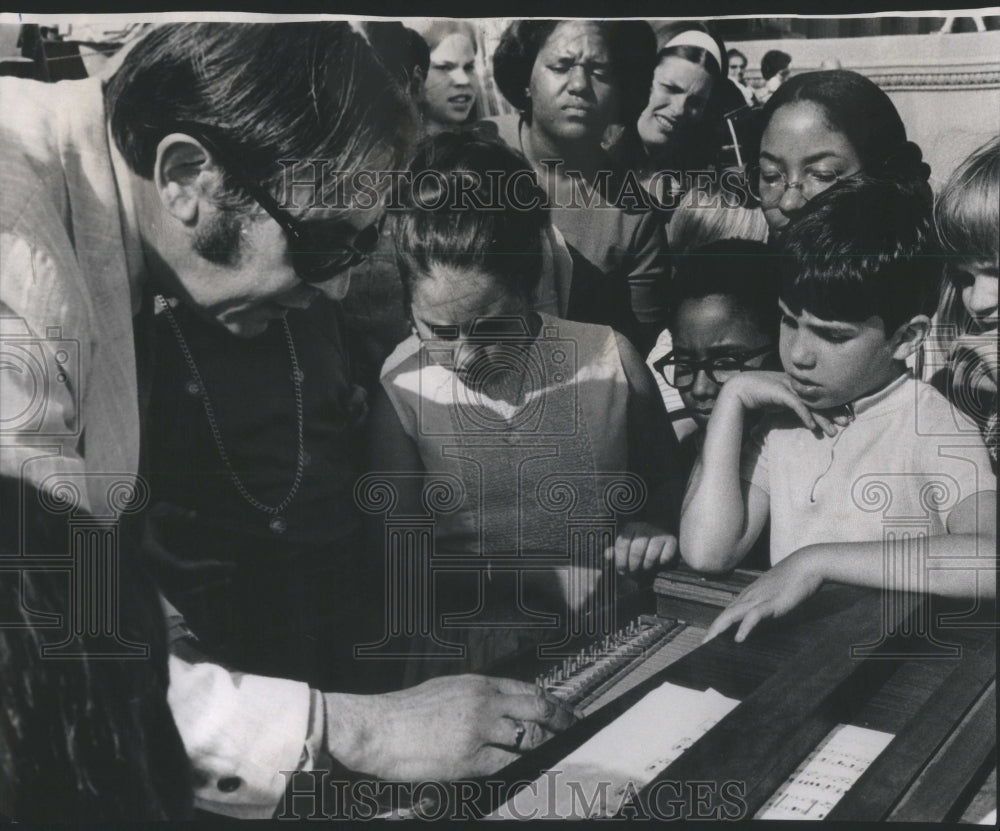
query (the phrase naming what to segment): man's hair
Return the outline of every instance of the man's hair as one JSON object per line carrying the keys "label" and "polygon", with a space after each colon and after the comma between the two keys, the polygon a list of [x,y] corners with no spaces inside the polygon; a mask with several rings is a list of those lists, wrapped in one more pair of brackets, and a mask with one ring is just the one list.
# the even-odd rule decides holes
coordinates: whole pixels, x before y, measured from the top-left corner
{"label": "man's hair", "polygon": [[[148,656],[111,657],[87,654],[92,642],[75,631],[74,616],[89,611],[75,606],[69,574],[57,567],[7,573],[0,582],[0,670],[0,813],[12,820],[37,824],[188,819],[193,811],[193,774],[167,702],[168,674],[166,628],[157,590],[137,562],[140,523],[118,528],[104,544],[119,546],[118,571],[108,575],[116,581],[117,635],[130,643],[148,646]],[[8,563],[22,556],[69,558],[74,523],[87,522],[85,513],[53,510],[55,498],[41,499],[39,491],[13,477],[0,476],[0,554]],[[65,642],[72,655],[43,655],[42,649]],[[63,626],[39,625],[39,615],[60,618]],[[109,609],[88,610],[105,616]]]}
{"label": "man's hair", "polygon": [[[502,143],[482,140],[472,134],[444,132],[423,141],[410,167],[411,183],[399,193],[399,211],[394,208],[389,217],[407,304],[415,281],[429,274],[433,266],[459,270],[476,270],[491,276],[512,292],[530,299],[535,294],[542,270],[542,236],[550,224],[544,193],[538,186],[536,174],[525,158]],[[479,209],[476,205],[489,205],[490,209]]]}
{"label": "man's hair", "polygon": [[934,215],[943,246],[947,252],[962,257],[995,258],[998,250],[998,228],[1000,216],[1000,137],[992,139],[972,153],[954,172],[940,193],[935,205]]}
{"label": "man's hair", "polygon": [[683,301],[719,295],[729,298],[739,306],[759,331],[777,341],[779,316],[777,310],[778,266],[771,249],[762,242],[739,239],[722,239],[692,250],[686,254],[674,258],[675,272],[669,291],[669,328],[674,331],[677,313]]}
{"label": "man's hair", "polygon": [[805,310],[824,320],[859,322],[876,315],[882,319],[887,336],[915,315],[932,313],[941,267],[939,249],[929,207],[923,199],[908,188],[896,184],[859,178],[842,182],[810,200],[803,214],[793,221],[782,237],[780,298],[795,314]]}
{"label": "man's hair", "polygon": [[[618,118],[623,123],[632,124],[647,106],[656,62],[656,38],[649,24],[640,20],[600,20],[580,22],[593,22],[599,27],[607,43],[612,69],[616,78],[615,86],[618,91]],[[510,24],[504,32],[493,56],[494,78],[500,91],[510,104],[530,119],[531,102],[526,93],[537,54],[562,20],[519,20]]]}
{"label": "man's hair", "polygon": [[[382,170],[404,163],[416,133],[414,106],[407,96],[399,60],[384,60],[370,42],[373,24],[355,27],[345,23],[310,23],[251,24],[170,24],[152,30],[127,55],[118,71],[104,85],[104,99],[114,140],[132,170],[146,179],[152,176],[158,142],[171,132],[185,132],[184,122],[200,124],[223,152],[237,159],[247,174],[277,193],[284,177],[280,160],[325,160],[334,171]],[[221,205],[239,210],[253,204],[231,171],[224,171],[222,190],[215,197]],[[331,175],[325,186],[330,192],[339,185]],[[331,198],[331,193],[320,192],[318,199]]]}
{"label": "man's hair", "polygon": [[784,52],[779,50],[769,50],[763,57],[761,63],[761,74],[764,80],[768,80],[788,67],[791,63],[791,56]]}

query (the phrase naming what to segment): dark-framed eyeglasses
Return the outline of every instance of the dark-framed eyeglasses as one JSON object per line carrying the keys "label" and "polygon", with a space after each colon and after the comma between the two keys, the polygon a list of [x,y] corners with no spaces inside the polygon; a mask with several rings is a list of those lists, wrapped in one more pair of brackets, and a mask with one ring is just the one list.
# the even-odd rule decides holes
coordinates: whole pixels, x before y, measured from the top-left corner
{"label": "dark-framed eyeglasses", "polygon": [[677,357],[672,351],[653,362],[653,369],[662,375],[668,385],[682,391],[689,389],[694,385],[698,372],[704,372],[709,380],[716,385],[722,385],[727,380],[735,375],[752,368],[746,365],[750,360],[773,352],[776,348],[772,343],[765,346],[731,355],[714,357],[698,361]]}
{"label": "dark-framed eyeglasses", "polygon": [[280,206],[268,190],[259,183],[234,156],[224,151],[208,132],[216,128],[193,122],[182,122],[172,125],[172,130],[190,135],[201,142],[237,180],[240,186],[281,226],[287,237],[294,270],[299,279],[307,283],[324,283],[344,271],[365,261],[377,247],[384,218],[360,231],[351,242],[331,242],[331,232],[318,222],[310,223],[299,221]]}
{"label": "dark-framed eyeglasses", "polygon": [[762,206],[768,207],[778,204],[788,190],[794,189],[800,192],[804,200],[808,201],[839,182],[857,175],[858,171],[842,175],[821,167],[807,167],[798,181],[791,181],[781,170],[763,169],[758,165],[750,165],[747,170],[747,182],[751,195],[760,202]]}

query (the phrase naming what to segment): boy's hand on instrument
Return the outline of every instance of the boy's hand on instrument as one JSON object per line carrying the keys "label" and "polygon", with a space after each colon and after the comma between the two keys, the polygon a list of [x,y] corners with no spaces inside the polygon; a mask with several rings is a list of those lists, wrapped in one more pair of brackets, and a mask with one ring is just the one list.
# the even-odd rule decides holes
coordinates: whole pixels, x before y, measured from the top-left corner
{"label": "boy's hand on instrument", "polygon": [[786,614],[817,591],[824,580],[813,559],[805,549],[801,549],[777,564],[740,593],[737,597],[713,622],[705,635],[704,643],[726,630],[735,623],[740,623],[735,636],[736,642],[742,642],[761,620]]}
{"label": "boy's hand on instrument", "polygon": [[614,545],[607,548],[604,553],[606,559],[614,559],[616,570],[620,573],[646,571],[669,564],[677,552],[677,539],[675,535],[654,524],[642,521],[630,521],[622,527],[616,537]]}
{"label": "boy's hand on instrument", "polygon": [[792,387],[790,377],[783,372],[755,371],[741,373],[726,381],[719,395],[719,404],[725,398],[737,400],[746,410],[764,410],[787,409],[795,413],[804,425],[813,432],[822,432],[830,436],[836,435],[838,427],[847,423],[849,419],[839,414],[835,417],[812,410],[799,398]]}

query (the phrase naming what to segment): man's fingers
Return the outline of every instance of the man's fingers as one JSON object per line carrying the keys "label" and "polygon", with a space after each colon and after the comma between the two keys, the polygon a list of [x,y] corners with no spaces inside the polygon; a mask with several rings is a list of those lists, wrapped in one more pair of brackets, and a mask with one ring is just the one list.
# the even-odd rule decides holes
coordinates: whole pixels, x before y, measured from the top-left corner
{"label": "man's fingers", "polygon": [[499,711],[504,717],[536,723],[556,732],[562,731],[568,727],[575,721],[575,717],[571,710],[553,699],[541,695],[536,692],[525,695],[508,695],[499,703]]}
{"label": "man's fingers", "polygon": [[516,719],[504,717],[496,719],[488,719],[479,725],[481,733],[481,738],[484,743],[514,750],[520,749],[527,733],[527,726]]}
{"label": "man's fingers", "polygon": [[814,412],[812,414],[815,422],[825,434],[832,437],[836,435],[837,431],[837,427],[831,419],[820,413]]}
{"label": "man's fingers", "polygon": [[660,555],[660,565],[668,565],[676,556],[678,551],[678,540],[675,535],[671,534],[666,536],[663,548]]}
{"label": "man's fingers", "polygon": [[493,687],[506,696],[521,696],[534,695],[537,689],[536,685],[532,683],[509,678],[489,676],[485,678]]}
{"label": "man's fingers", "polygon": [[615,567],[619,573],[625,572],[629,566],[629,554],[634,533],[632,529],[626,528],[621,531],[616,537],[615,542]]}
{"label": "man's fingers", "polygon": [[703,644],[725,631],[737,620],[743,615],[743,607],[736,601],[720,613],[710,626],[703,640]]}

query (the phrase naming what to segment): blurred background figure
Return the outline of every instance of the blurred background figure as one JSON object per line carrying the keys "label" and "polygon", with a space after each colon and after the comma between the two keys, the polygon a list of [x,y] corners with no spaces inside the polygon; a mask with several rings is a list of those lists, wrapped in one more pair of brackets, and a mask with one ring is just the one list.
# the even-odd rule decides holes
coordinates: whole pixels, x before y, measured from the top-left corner
{"label": "blurred background figure", "polygon": [[[167,703],[168,669],[165,625],[154,585],[136,566],[134,541],[121,527],[118,584],[118,635],[128,642],[149,646],[148,657],[89,657],[85,638],[69,630],[74,610],[67,567],[0,572],[0,814],[6,820],[34,824],[190,819],[193,802],[191,767]],[[72,530],[67,515],[48,510],[35,488],[6,475],[0,479],[0,513],[5,518],[0,531],[0,555],[9,562],[19,556],[67,558]],[[83,654],[42,656],[44,646],[81,647]],[[39,616],[48,616],[56,622],[39,626]]]}
{"label": "blurred background figure", "polygon": [[477,117],[477,104],[480,94],[480,87],[475,68],[477,48],[476,33],[471,23],[457,20],[417,20],[410,25],[425,41],[429,51],[429,62],[420,102],[424,130],[427,135],[433,135],[444,130],[450,130],[475,121]]}
{"label": "blurred background figure", "polygon": [[727,54],[728,66],[728,77],[737,87],[743,96],[748,106],[753,106],[758,103],[754,90],[746,83],[745,74],[748,64],[746,56],[738,50],[730,49]]}
{"label": "blurred background figure", "polygon": [[828,58],[823,60],[820,66],[820,70],[824,71],[829,70],[837,70],[843,68],[841,61],[835,57],[833,58]]}
{"label": "blurred background figure", "polygon": [[791,56],[779,50],[769,50],[763,57],[761,61],[761,75],[765,82],[763,88],[758,92],[758,96],[762,102],[767,102],[777,89],[787,80],[791,73],[790,67],[791,61]]}

